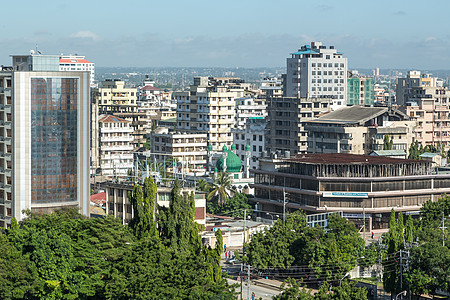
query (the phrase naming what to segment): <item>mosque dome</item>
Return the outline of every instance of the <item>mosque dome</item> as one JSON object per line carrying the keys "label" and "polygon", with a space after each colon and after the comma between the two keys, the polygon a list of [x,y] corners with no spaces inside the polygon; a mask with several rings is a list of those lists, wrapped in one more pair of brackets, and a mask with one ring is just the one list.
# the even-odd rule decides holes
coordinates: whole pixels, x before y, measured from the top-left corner
{"label": "mosque dome", "polygon": [[[226,172],[229,173],[233,173],[240,172],[242,168],[242,162],[240,158],[234,153],[230,150],[226,150],[227,155],[226,162]],[[224,160],[223,155],[217,160],[216,165],[216,167],[220,173],[223,171]]]}

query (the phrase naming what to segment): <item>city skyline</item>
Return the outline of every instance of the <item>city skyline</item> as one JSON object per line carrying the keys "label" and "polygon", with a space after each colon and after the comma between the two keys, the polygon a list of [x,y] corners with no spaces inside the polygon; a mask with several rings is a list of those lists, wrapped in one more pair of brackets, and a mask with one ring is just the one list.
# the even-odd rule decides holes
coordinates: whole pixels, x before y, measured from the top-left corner
{"label": "city skyline", "polygon": [[[446,16],[445,12],[450,6],[447,1],[437,1],[425,6],[417,0],[405,3],[384,1],[370,2],[345,1],[340,3],[321,1],[306,3],[299,1],[230,1],[226,3],[205,1],[186,2],[180,1],[160,2],[156,3],[132,0],[125,3],[100,1],[90,2],[82,0],[75,5],[54,1],[34,2],[28,1],[20,7],[12,2],[3,4],[4,21],[0,28],[0,33],[3,38],[0,43],[1,64],[8,65],[10,54],[26,54],[37,47],[44,54],[79,54],[96,63],[98,67],[114,66],[195,67],[283,67],[289,54],[312,41],[320,41],[327,45],[333,45],[349,58],[349,68],[367,68],[440,69],[450,69],[450,59],[446,53],[450,45],[450,37],[442,23]],[[424,26],[421,22],[424,16],[432,16]],[[18,14],[21,21],[17,23]]]}

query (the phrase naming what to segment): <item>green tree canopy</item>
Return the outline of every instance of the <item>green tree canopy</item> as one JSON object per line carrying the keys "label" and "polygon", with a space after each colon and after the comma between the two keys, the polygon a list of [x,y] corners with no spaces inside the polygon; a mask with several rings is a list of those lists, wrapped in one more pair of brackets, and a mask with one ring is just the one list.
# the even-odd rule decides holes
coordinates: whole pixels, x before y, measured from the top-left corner
{"label": "green tree canopy", "polygon": [[208,194],[207,199],[211,201],[212,199],[216,197],[218,202],[222,207],[225,202],[226,202],[230,195],[230,193],[232,189],[232,180],[229,174],[225,172],[219,172],[215,178],[211,192]]}

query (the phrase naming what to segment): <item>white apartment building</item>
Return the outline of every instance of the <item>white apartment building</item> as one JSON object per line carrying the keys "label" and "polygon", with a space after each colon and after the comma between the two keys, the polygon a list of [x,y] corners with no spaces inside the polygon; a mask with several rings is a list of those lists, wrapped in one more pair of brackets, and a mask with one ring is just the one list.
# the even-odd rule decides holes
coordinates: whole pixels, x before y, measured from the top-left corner
{"label": "white apartment building", "polygon": [[244,162],[246,161],[246,152],[249,146],[250,156],[250,169],[259,169],[259,159],[263,156],[262,154],[265,149],[265,133],[267,122],[265,119],[248,119],[247,123],[243,126],[238,128],[233,129],[234,141],[235,146],[236,150],[235,154]]}
{"label": "white apartment building", "polygon": [[133,169],[133,144],[132,146],[133,137],[131,134],[133,131],[129,121],[115,116],[105,115],[100,117],[99,122],[100,148],[99,152],[100,162],[100,166],[103,176],[114,177],[126,177],[128,170]]}
{"label": "white apartment building", "polygon": [[[263,105],[261,102],[257,102],[254,98],[235,98],[236,108],[236,126],[239,128],[246,126],[247,120],[256,119],[263,119],[267,117],[267,113],[266,109],[265,100]],[[260,100],[262,99],[257,99]]]}
{"label": "white apartment building", "polygon": [[177,130],[191,132],[207,133],[207,142],[213,147],[213,151],[220,151],[223,145],[231,146],[233,142],[233,136],[231,130],[235,125],[236,120],[235,99],[243,97],[244,89],[239,87],[243,80],[233,78],[194,77],[194,82],[189,91],[179,92],[174,92],[173,97],[177,102]]}
{"label": "white apartment building", "polygon": [[86,71],[90,72],[90,85],[91,87],[95,87],[95,64],[85,59],[85,56],[73,55],[61,55],[59,59],[59,70],[62,71]]}
{"label": "white apartment building", "polygon": [[304,45],[297,52],[291,53],[291,57],[287,59],[287,72],[285,78],[285,97],[312,98],[328,98],[332,99],[332,110],[346,106],[347,88],[347,73],[348,67],[347,58],[344,58],[342,53],[337,51],[333,46],[326,47],[320,42],[312,42],[311,45]]}

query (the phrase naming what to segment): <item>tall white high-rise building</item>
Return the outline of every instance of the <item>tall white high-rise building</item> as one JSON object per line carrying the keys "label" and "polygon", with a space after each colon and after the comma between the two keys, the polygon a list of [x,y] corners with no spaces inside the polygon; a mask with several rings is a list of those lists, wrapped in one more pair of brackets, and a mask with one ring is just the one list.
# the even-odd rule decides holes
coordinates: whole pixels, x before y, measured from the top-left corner
{"label": "tall white high-rise building", "polygon": [[90,130],[89,99],[89,72],[59,71],[59,56],[30,54],[30,55],[13,56],[13,66],[9,68],[2,67],[0,71],[0,227],[10,227],[12,217],[22,221],[24,216],[23,211],[28,209],[36,213],[48,213],[64,207],[78,207],[82,214],[89,216],[89,134]]}
{"label": "tall white high-rise building", "polygon": [[336,109],[340,107],[346,106],[347,84],[347,71],[348,67],[347,58],[344,58],[342,53],[337,51],[333,46],[326,47],[320,42],[312,42],[311,45],[304,45],[297,52],[291,53],[291,57],[287,59],[287,71],[284,84],[284,95],[287,97],[310,98],[328,98],[332,99],[332,108]]}

